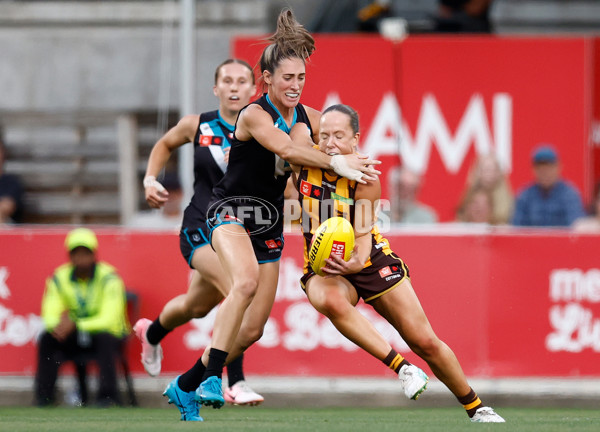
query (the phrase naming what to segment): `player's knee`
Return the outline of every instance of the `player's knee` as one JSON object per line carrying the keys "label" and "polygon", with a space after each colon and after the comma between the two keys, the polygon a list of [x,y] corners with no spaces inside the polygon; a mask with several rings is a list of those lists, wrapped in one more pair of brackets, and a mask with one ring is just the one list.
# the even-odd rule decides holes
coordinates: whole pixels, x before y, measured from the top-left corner
{"label": "player's knee", "polygon": [[413,351],[421,357],[426,358],[430,358],[438,356],[441,349],[441,341],[434,335],[430,335],[424,334],[411,341],[410,345]]}
{"label": "player's knee", "polygon": [[254,298],[258,287],[258,279],[251,277],[246,277],[235,282],[231,289],[230,295],[240,296],[238,297],[244,298],[250,301]]}
{"label": "player's knee", "polygon": [[204,318],[212,309],[212,307],[207,307],[209,306],[205,305],[195,304],[197,305],[192,305],[188,307],[188,314],[187,314],[190,318],[191,319],[200,318]]}
{"label": "player's knee", "polygon": [[349,307],[351,307],[347,300],[335,292],[330,292],[325,295],[321,296],[312,303],[318,311],[329,318],[334,319],[338,317],[342,316],[347,313]]}

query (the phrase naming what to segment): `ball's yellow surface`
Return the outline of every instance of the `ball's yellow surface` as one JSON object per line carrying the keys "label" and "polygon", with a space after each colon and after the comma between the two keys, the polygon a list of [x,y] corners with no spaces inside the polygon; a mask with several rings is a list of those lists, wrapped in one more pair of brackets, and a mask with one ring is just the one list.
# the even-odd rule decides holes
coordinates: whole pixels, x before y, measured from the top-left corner
{"label": "ball's yellow surface", "polygon": [[340,217],[334,217],[328,219],[321,224],[313,235],[308,253],[309,263],[314,272],[321,276],[327,275],[321,269],[326,266],[325,260],[334,255],[342,257],[346,261],[349,259],[355,243],[354,229],[347,219]]}

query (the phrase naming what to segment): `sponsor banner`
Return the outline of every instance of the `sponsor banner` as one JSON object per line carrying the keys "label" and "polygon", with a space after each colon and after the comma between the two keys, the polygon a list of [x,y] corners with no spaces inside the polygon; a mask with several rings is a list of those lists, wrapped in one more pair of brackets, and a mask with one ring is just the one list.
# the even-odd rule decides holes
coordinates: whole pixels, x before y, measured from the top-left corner
{"label": "sponsor banner", "polygon": [[[531,152],[538,143],[552,143],[559,151],[564,176],[578,186],[584,197],[589,197],[591,190],[589,135],[593,76],[599,89],[598,43],[596,38],[596,60],[594,64],[591,38],[525,38],[412,36],[397,45],[376,36],[316,35],[316,53],[307,62],[307,77],[301,103],[321,110],[334,103],[342,102],[358,109],[361,125],[361,151],[383,161],[381,178],[383,198],[394,198],[387,181],[389,169],[403,162],[424,175],[424,180],[419,199],[436,209],[442,221],[453,221],[469,170],[477,154],[494,152],[508,174],[513,190],[518,191],[532,180]],[[264,46],[254,38],[241,38],[234,42],[233,53],[255,65]],[[599,164],[595,162],[596,178],[600,177]],[[600,97],[594,101],[597,114]],[[600,123],[596,115],[596,133]]]}
{"label": "sponsor banner", "polygon": [[598,375],[599,369],[592,359],[600,354],[600,262],[598,258],[598,236],[586,237],[571,237],[547,235],[516,238],[509,236],[494,237],[490,246],[494,251],[494,259],[489,270],[493,285],[487,292],[489,320],[488,347],[493,373],[500,376],[529,375],[542,375],[541,370],[547,370],[550,375],[583,376]]}
{"label": "sponsor banner", "polygon": [[[600,376],[597,359],[600,348],[600,266],[596,257],[600,235],[578,235],[565,231],[534,231],[530,233],[475,234],[466,232],[448,234],[386,233],[392,248],[409,266],[413,286],[438,336],[452,348],[468,376]],[[309,304],[299,284],[302,268],[303,237],[289,233],[280,266],[280,277],[276,301],[262,338],[246,354],[245,369],[248,374],[315,376],[337,375],[392,376],[391,371],[341,336],[334,327]],[[36,367],[36,338],[43,327],[39,314],[45,280],[57,266],[68,259],[63,244],[67,229],[32,229],[22,228],[0,232],[0,373],[33,375]],[[169,299],[186,291],[190,271],[179,252],[177,235],[172,233],[130,231],[98,228],[100,258],[116,266],[129,289],[139,295],[139,317],[155,319]],[[205,318],[194,320],[171,333],[163,342],[165,354],[163,369],[165,374],[180,373],[193,365],[210,339],[216,310]],[[411,352],[398,333],[370,307],[360,302],[358,307],[393,346],[411,361],[429,371],[424,362]],[[141,347],[133,335],[128,348],[133,372],[144,373],[139,359]],[[380,270],[381,278],[394,277],[395,269],[388,267]]]}
{"label": "sponsor banner", "polygon": [[[593,39],[593,60],[591,73],[593,77],[592,94],[592,109],[593,113],[591,117],[591,123],[589,135],[590,137],[589,143],[591,151],[590,163],[593,174],[591,177],[590,191],[594,191],[594,186],[600,183],[600,38]],[[590,195],[585,198],[594,199]]]}

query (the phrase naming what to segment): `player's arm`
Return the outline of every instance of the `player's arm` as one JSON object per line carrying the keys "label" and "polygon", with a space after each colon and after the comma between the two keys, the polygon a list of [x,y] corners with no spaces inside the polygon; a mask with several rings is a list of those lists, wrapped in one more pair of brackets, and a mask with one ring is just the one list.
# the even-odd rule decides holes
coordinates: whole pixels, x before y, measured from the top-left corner
{"label": "player's arm", "polygon": [[318,143],[319,141],[320,122],[321,112],[317,110],[310,107],[305,106],[306,111],[309,119],[311,128],[313,133],[312,138],[313,143]]}
{"label": "player's arm", "polygon": [[296,172],[292,172],[286,183],[286,187],[284,191],[284,200],[298,200],[299,196],[297,181],[298,181],[298,175]]}
{"label": "player's arm", "polygon": [[372,248],[372,240],[371,231],[376,222],[377,214],[377,208],[381,194],[381,186],[378,178],[376,181],[358,185],[355,194],[355,212],[354,216],[355,246],[350,259],[346,261],[342,258],[335,255],[326,260],[328,265],[323,268],[323,272],[332,275],[339,275],[356,273],[362,271],[370,256]]}
{"label": "player's arm", "polygon": [[168,192],[164,188],[156,179],[158,175],[164,167],[175,149],[189,142],[193,142],[199,123],[199,115],[188,115],[179,120],[179,122],[157,141],[153,147],[148,160],[146,172],[144,180],[145,196],[150,207],[159,208],[168,200]]}
{"label": "player's arm", "polygon": [[294,133],[292,137],[284,132],[272,126],[272,117],[258,105],[250,105],[240,113],[236,129],[236,136],[243,141],[253,137],[263,146],[291,164],[302,166],[311,166],[328,169],[333,169],[340,175],[363,183],[367,180],[373,180],[381,173],[374,169],[371,165],[379,164],[381,161],[371,160],[364,156],[356,155],[331,156],[312,148],[313,140],[305,123],[298,123],[293,127]]}
{"label": "player's arm", "polygon": [[[306,140],[304,135],[306,135],[306,130],[304,126],[292,127],[290,134],[290,139],[293,141],[298,141],[301,143],[306,143],[307,145],[314,146],[314,144],[318,144],[319,140],[320,121],[321,113],[314,109],[309,107],[305,107],[309,120],[310,124],[310,128],[313,132],[312,136],[312,140]],[[299,173],[302,167],[301,166],[290,163],[291,167],[294,173]]]}
{"label": "player's arm", "polygon": [[302,209],[299,200],[299,193],[297,183],[297,174],[293,171],[290,177],[288,178],[284,192],[284,229],[289,231],[298,229],[301,220]]}

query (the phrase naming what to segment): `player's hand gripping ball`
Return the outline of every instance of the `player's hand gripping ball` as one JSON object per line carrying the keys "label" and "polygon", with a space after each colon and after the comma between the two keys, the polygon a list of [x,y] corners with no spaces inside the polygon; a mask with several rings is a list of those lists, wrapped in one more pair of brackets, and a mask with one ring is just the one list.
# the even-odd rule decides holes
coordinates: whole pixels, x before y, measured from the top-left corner
{"label": "player's hand gripping ball", "polygon": [[321,224],[313,235],[308,253],[309,263],[316,274],[322,276],[327,275],[321,269],[326,266],[325,260],[334,255],[341,257],[345,260],[348,261],[354,248],[355,239],[353,227],[347,219],[340,217],[334,217],[328,219]]}

